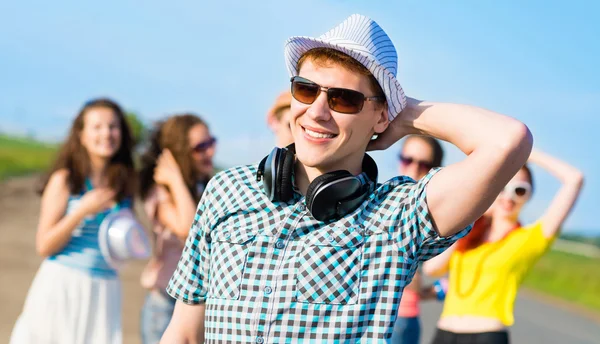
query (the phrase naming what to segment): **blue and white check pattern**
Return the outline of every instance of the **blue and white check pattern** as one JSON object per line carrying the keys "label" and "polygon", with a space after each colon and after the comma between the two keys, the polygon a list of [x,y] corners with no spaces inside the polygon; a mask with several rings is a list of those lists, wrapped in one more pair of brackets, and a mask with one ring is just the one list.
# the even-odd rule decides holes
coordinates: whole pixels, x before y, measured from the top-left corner
{"label": "blue and white check pattern", "polygon": [[379,186],[360,207],[340,220],[328,223],[316,221],[306,209],[304,198],[296,192],[292,201],[271,203],[262,190],[262,182],[256,182],[256,166],[244,166],[221,172],[211,180],[201,201],[180,262],[166,290],[172,297],[189,304],[206,303],[205,334],[207,343],[293,343],[301,341],[325,343],[382,342],[390,338],[403,289],[411,281],[420,260],[426,260],[442,252],[456,240],[467,233],[468,228],[451,238],[440,238],[433,227],[426,202],[425,185],[438,170],[433,170],[417,183],[406,177],[396,177]]}

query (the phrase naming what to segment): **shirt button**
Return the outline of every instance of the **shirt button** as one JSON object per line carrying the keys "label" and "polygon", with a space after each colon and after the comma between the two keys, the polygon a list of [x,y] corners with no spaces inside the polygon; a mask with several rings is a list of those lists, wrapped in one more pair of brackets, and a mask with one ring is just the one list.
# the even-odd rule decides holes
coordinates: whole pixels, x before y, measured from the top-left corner
{"label": "shirt button", "polygon": [[264,338],[260,336],[256,338],[256,343],[260,344],[264,343]]}
{"label": "shirt button", "polygon": [[332,243],[333,241],[334,243],[335,239],[333,236],[329,236],[328,239],[328,241]]}
{"label": "shirt button", "polygon": [[284,247],[284,243],[283,240],[278,240],[275,245],[276,248],[281,249]]}
{"label": "shirt button", "polygon": [[272,293],[272,288],[268,286],[264,288],[264,291],[266,295],[268,295]]}
{"label": "shirt button", "polygon": [[299,211],[304,211],[306,208],[307,207],[303,204],[300,204],[298,208]]}
{"label": "shirt button", "polygon": [[231,234],[229,232],[225,232],[227,233],[224,233],[224,237],[226,238],[230,238]]}

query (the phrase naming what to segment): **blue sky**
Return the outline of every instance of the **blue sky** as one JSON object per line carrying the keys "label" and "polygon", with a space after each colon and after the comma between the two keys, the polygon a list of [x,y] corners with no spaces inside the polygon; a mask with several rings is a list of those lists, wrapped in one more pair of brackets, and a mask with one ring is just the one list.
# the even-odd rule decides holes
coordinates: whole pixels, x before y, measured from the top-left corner
{"label": "blue sky", "polygon": [[[219,140],[217,163],[226,166],[255,162],[270,151],[275,140],[266,127],[265,114],[276,94],[289,86],[283,59],[283,43],[290,35],[320,35],[355,12],[372,17],[387,31],[399,53],[399,79],[408,95],[420,99],[465,103],[484,107],[518,118],[530,126],[538,148],[565,160],[583,170],[587,178],[583,193],[565,228],[600,233],[595,215],[600,203],[600,157],[596,131],[600,124],[597,107],[600,96],[600,44],[600,25],[597,20],[600,4],[580,1],[550,5],[548,1],[458,2],[434,1],[306,1],[298,2],[268,1],[175,1],[106,1],[99,3],[75,1],[0,1],[0,131],[12,133],[33,133],[42,139],[61,140],[78,109],[85,100],[98,96],[111,96],[129,110],[136,111],[149,123],[177,111],[193,111],[205,116]],[[533,199],[524,211],[523,219],[530,222],[540,215],[559,186],[558,181],[541,169],[534,167],[537,189]],[[398,144],[384,152],[372,153],[379,165],[381,177],[386,179],[396,174]],[[448,164],[463,159],[462,153],[446,143]]]}

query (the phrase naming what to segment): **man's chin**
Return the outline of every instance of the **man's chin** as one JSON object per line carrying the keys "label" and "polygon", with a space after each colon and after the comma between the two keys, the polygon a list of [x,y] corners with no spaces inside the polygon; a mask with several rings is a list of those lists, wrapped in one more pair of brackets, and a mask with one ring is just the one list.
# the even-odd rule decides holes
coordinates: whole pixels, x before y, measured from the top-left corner
{"label": "man's chin", "polygon": [[297,157],[297,161],[305,167],[312,168],[318,168],[322,166],[324,164],[323,163],[322,159],[310,159],[312,158],[304,159],[300,158],[302,157]]}

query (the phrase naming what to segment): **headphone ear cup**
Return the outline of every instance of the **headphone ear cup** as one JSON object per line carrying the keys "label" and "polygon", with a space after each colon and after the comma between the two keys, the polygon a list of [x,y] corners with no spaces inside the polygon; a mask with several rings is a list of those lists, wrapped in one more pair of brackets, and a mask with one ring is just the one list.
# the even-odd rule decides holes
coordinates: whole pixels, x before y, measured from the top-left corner
{"label": "headphone ear cup", "polygon": [[[308,187],[306,195],[306,204],[309,209],[312,210],[312,206],[314,202],[315,196],[321,188],[322,186],[326,185],[335,180],[339,179],[343,177],[352,176],[348,171],[338,170],[321,175],[317,177],[312,181]],[[335,207],[335,204],[331,205]]]}
{"label": "headphone ear cup", "polygon": [[367,175],[370,180],[373,184],[377,184],[378,174],[378,170],[376,162],[367,154],[364,155],[363,161],[362,168],[364,172],[366,172]]}
{"label": "headphone ear cup", "polygon": [[285,202],[289,201],[292,197],[293,193],[293,189],[291,177],[293,173],[294,159],[294,153],[287,149],[283,149],[282,152],[283,155],[280,163],[277,169],[277,174],[276,183],[278,200]]}
{"label": "headphone ear cup", "polygon": [[264,192],[271,201],[275,201],[277,196],[277,184],[276,180],[277,174],[277,163],[280,159],[281,155],[280,149],[276,147],[272,150],[270,154],[265,157],[258,165],[257,177],[257,181],[260,181],[262,178]]}

